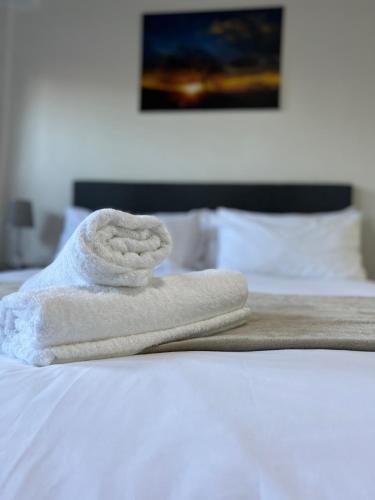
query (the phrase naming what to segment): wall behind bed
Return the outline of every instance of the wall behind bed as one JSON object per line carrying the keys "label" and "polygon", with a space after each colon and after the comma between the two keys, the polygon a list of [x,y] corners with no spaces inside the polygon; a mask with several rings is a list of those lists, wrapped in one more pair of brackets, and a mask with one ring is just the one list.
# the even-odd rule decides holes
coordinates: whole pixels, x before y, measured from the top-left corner
{"label": "wall behind bed", "polygon": [[[8,20],[8,9],[0,3],[0,229],[3,225],[3,219],[5,211],[5,200],[7,168],[6,149],[7,131],[7,127],[5,126],[7,109],[6,98],[6,93],[8,81],[8,68],[9,58],[7,38],[8,38],[7,30]],[[0,241],[2,240],[2,236],[0,233]]]}
{"label": "wall behind bed", "polygon": [[138,90],[140,63],[140,13],[147,12],[271,5],[275,2],[255,0],[43,0],[39,8],[16,14],[13,60],[13,93],[11,123],[11,144],[8,154],[12,175],[9,192],[13,196],[25,196],[34,199],[39,223],[38,232],[30,243],[30,259],[48,258],[51,248],[39,241],[47,215],[61,213],[70,200],[71,184],[75,178],[133,180],[242,181],[351,182],[357,187],[356,202],[366,213],[366,234],[365,249],[367,266],[375,277],[375,143],[374,139],[375,105],[374,28],[375,4],[374,0],[286,0],[279,3],[286,7],[284,32],[282,109],[278,111],[248,111],[161,113],[138,113]]}

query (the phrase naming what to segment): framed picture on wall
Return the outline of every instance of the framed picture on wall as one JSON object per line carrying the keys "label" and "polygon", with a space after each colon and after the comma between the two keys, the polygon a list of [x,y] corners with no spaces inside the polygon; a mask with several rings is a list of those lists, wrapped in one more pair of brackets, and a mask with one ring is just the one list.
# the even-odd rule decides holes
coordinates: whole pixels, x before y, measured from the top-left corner
{"label": "framed picture on wall", "polygon": [[281,71],[280,59],[283,12],[283,8],[260,8],[258,9],[207,11],[201,12],[144,14],[143,19],[143,55],[140,90],[141,111],[173,110],[188,110],[278,108],[280,99]]}

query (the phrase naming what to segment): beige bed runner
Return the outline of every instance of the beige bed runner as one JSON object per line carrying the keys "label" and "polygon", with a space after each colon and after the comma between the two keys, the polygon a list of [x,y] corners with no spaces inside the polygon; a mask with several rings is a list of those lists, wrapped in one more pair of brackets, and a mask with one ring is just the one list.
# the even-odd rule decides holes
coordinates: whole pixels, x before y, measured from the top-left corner
{"label": "beige bed runner", "polygon": [[[375,297],[343,297],[259,294],[250,293],[249,303],[252,313],[248,323],[243,326],[207,337],[196,338],[163,344],[149,349],[145,352],[149,353],[193,350],[240,351],[283,349],[337,349],[375,351]],[[0,297],[18,290],[19,283],[0,283]]]}
{"label": "beige bed runner", "polygon": [[203,338],[198,338],[163,344],[146,351],[148,352],[161,352],[194,350],[243,351],[285,349],[337,349],[375,351],[375,298],[369,297],[331,297],[260,294],[251,293],[249,299],[249,305],[252,311],[249,321],[246,325],[228,331]]}

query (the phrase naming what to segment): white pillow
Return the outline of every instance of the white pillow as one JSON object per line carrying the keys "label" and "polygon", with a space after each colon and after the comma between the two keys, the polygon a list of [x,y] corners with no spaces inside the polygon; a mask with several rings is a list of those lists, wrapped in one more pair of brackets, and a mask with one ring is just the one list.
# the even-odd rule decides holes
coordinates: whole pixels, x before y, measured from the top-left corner
{"label": "white pillow", "polygon": [[166,226],[171,235],[173,244],[171,254],[167,262],[160,264],[165,266],[173,264],[172,268],[197,269],[203,269],[202,263],[205,249],[200,227],[201,223],[199,210],[193,210],[188,212],[158,213],[155,214]]}
{"label": "white pillow", "polygon": [[261,214],[222,208],[217,211],[218,245],[217,266],[247,272],[293,277],[365,279],[365,274],[362,264],[360,249],[361,225],[361,214],[352,207],[338,212],[315,214]]}
{"label": "white pillow", "polygon": [[63,228],[56,251],[56,255],[59,253],[80,223],[91,213],[88,209],[80,207],[70,206],[65,211]]}
{"label": "white pillow", "polygon": [[[173,245],[172,252],[167,262],[161,264],[167,269],[177,269],[181,268],[188,269],[203,269],[204,244],[204,240],[201,233],[200,226],[201,223],[199,210],[193,210],[189,212],[173,213],[159,213],[155,214],[167,227],[172,237]],[[60,251],[78,226],[91,212],[87,209],[79,207],[68,207],[65,212],[63,229],[57,249],[56,255]]]}
{"label": "white pillow", "polygon": [[218,241],[217,215],[217,211],[213,209],[206,209],[199,209],[200,227],[200,237],[203,245],[201,264],[201,269],[206,269],[215,268],[217,264]]}

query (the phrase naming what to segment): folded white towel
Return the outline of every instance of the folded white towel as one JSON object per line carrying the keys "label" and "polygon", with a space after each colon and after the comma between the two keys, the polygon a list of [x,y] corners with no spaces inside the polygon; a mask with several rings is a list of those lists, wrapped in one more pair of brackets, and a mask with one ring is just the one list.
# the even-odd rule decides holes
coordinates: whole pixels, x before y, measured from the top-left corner
{"label": "folded white towel", "polygon": [[66,287],[98,285],[138,287],[147,285],[152,275],[153,268],[160,264],[169,254],[171,249],[171,238],[164,224],[154,216],[138,216],[111,209],[103,209],[92,213],[80,224],[52,264],[30,279],[22,287],[22,291],[53,286],[62,286]]}
{"label": "folded white towel", "polygon": [[3,352],[32,364],[40,366],[61,362],[135,354],[161,343],[207,335],[245,323],[249,313],[246,303],[248,295],[247,281],[241,273],[218,271],[204,271],[193,273],[152,279],[147,288],[114,288],[99,287],[95,289],[53,288],[14,293],[4,298],[0,303],[0,346]]}

